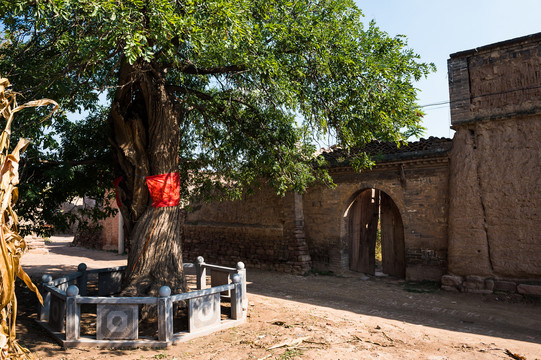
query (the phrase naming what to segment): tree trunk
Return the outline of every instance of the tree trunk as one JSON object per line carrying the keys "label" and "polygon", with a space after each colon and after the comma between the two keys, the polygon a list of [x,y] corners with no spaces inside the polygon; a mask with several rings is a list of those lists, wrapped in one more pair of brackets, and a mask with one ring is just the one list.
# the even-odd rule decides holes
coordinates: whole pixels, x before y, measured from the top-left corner
{"label": "tree trunk", "polygon": [[165,89],[165,71],[154,64],[139,62],[133,65],[124,62],[119,71],[119,85],[112,103],[109,118],[114,158],[115,174],[124,178],[119,186],[118,191],[122,204],[120,208],[124,221],[128,252],[128,264],[123,283],[123,295],[135,296],[156,295],[161,286],[168,285],[174,294],[186,291],[183,271],[181,241],[183,220],[182,211],[179,206],[153,208],[146,183],[145,176],[178,172],[181,113],[176,110]]}

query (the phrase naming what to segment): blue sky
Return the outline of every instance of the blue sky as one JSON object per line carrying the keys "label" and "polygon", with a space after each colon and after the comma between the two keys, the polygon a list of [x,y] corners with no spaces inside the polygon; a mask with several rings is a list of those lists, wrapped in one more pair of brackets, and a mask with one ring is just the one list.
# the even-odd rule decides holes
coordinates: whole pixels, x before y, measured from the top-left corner
{"label": "blue sky", "polygon": [[[434,62],[438,71],[416,85],[419,89],[419,105],[426,105],[449,101],[447,73],[447,60],[450,54],[534,33],[541,32],[541,0],[431,0],[356,0],[357,5],[363,12],[367,21],[374,19],[379,27],[390,35],[402,34],[407,37],[409,47],[415,50],[424,62]],[[450,119],[449,104],[425,107],[424,125],[427,129],[425,136],[452,137],[453,133],[450,129]]]}

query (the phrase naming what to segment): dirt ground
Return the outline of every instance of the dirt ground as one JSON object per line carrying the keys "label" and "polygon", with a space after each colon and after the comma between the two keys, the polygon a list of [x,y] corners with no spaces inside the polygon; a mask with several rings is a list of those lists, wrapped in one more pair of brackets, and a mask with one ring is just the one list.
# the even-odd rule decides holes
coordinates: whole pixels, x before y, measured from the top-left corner
{"label": "dirt ground", "polygon": [[[312,274],[307,276],[298,276],[248,269],[249,312],[247,322],[243,325],[163,349],[110,349],[88,348],[63,350],[31,319],[35,317],[35,301],[27,292],[19,296],[18,340],[41,359],[207,359],[432,359],[541,359],[541,300],[506,296],[465,294],[444,292],[429,284],[414,284],[391,278],[366,277],[353,273],[342,277]],[[116,264],[126,260],[114,254],[76,248],[66,249],[57,241],[50,245],[54,252],[34,258],[30,253],[26,265],[23,256],[23,266],[30,271],[46,271],[48,266],[60,270],[64,267],[74,268],[80,262],[78,256],[84,257],[87,264],[94,256],[111,257],[110,263]],[[60,258],[63,263],[56,263]]]}

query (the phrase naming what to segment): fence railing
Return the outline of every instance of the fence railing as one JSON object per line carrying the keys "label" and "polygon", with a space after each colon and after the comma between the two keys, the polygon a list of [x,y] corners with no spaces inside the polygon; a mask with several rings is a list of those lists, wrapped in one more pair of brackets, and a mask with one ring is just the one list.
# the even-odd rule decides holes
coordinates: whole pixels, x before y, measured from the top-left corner
{"label": "fence railing", "polygon": [[[157,297],[113,297],[108,295],[117,294],[120,290],[122,273],[126,266],[88,270],[84,263],[79,265],[78,271],[56,279],[49,275],[43,275],[40,289],[45,303],[40,307],[38,321],[63,347],[90,346],[121,347],[154,346],[161,347],[238,325],[245,321],[247,308],[246,285],[246,271],[243,263],[239,262],[235,268],[224,267],[205,263],[203,257],[198,257],[195,264],[185,264],[185,268],[195,266],[197,291],[171,295],[171,289],[165,285],[161,287]],[[142,336],[139,331],[139,312],[142,305],[153,305],[157,307],[157,336]],[[95,318],[95,335],[81,335],[82,305],[86,305],[83,310],[88,311],[88,304],[96,305]],[[174,314],[174,304],[182,301],[188,304],[188,315],[180,318]],[[89,275],[97,274],[97,296],[88,296]],[[174,332],[174,320],[188,322],[182,331]],[[206,282],[210,271],[211,287],[207,289]],[[224,310],[229,308],[226,303],[230,304],[230,311]]]}

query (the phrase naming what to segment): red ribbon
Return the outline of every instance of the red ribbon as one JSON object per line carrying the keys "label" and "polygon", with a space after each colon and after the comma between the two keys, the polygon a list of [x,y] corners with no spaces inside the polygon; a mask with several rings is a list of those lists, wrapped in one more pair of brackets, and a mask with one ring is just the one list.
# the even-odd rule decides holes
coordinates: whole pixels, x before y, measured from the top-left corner
{"label": "red ribbon", "polygon": [[165,207],[178,206],[180,201],[180,173],[168,173],[159,175],[147,176],[146,179],[147,185],[149,189],[151,197],[153,201],[152,206],[155,207]]}
{"label": "red ribbon", "polygon": [[122,204],[118,191],[118,186],[124,177],[120,176],[113,181],[113,184],[115,188],[115,197],[117,205],[119,208],[123,205]]}

